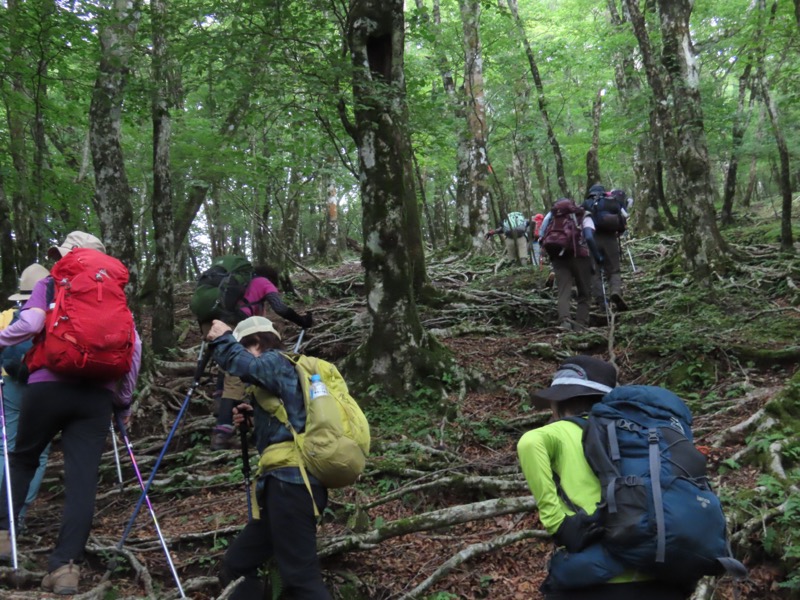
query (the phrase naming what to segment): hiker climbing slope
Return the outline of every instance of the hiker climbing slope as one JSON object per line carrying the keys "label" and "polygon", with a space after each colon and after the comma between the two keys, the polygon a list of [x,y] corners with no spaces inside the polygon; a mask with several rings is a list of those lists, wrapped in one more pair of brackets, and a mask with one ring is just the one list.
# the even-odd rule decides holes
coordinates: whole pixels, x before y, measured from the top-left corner
{"label": "hiker climbing slope", "polygon": [[486,239],[490,239],[494,235],[500,234],[504,236],[505,249],[507,258],[516,263],[519,259],[524,265],[528,259],[528,232],[530,225],[528,221],[521,212],[512,212],[493,230],[489,230],[486,234]]}
{"label": "hiker climbing slope", "polygon": [[[240,577],[244,577],[231,596],[231,600],[260,600],[264,593],[264,581],[260,571],[268,558],[274,557],[280,574],[284,592],[287,597],[312,600],[327,600],[331,597],[323,582],[316,550],[316,526],[315,505],[319,514],[324,511],[328,497],[327,489],[311,474],[307,474],[310,490],[306,486],[300,468],[288,458],[286,463],[273,465],[258,477],[255,494],[260,516],[248,523],[226,551],[223,561],[222,580],[226,584]],[[263,317],[251,317],[239,323],[234,331],[223,322],[215,320],[208,334],[214,351],[214,358],[222,368],[280,399],[294,430],[302,433],[306,424],[306,413],[303,394],[297,371],[291,361],[279,351],[282,347],[281,337],[269,320]],[[291,431],[256,402],[254,406],[243,403],[236,407],[238,413],[254,413],[254,427],[257,448],[263,459],[267,451],[281,447],[292,448],[294,443]]]}
{"label": "hiker climbing slope", "polygon": [[[10,451],[15,448],[19,418],[24,390],[28,380],[28,371],[24,361],[24,355],[32,346],[32,340],[27,340],[20,343],[3,349],[1,356],[3,384],[2,395],[6,429],[7,445]],[[17,307],[0,313],[0,331],[19,320],[20,308],[30,297],[35,284],[49,275],[49,271],[41,264],[32,264],[21,272],[18,292],[10,296],[9,300],[19,303]],[[50,448],[49,444],[40,456],[39,465],[31,482],[23,505],[20,510],[17,522],[18,530],[22,530],[25,513],[36,497],[43,479]],[[4,473],[3,462],[0,462],[0,475]]]}
{"label": "hiker climbing slope", "polygon": [[[210,269],[202,274],[190,305],[192,311],[198,318],[204,336],[210,330],[212,319],[219,319],[233,327],[249,316],[265,316],[267,304],[278,315],[304,329],[310,328],[313,324],[313,315],[309,312],[302,316],[285,304],[277,287],[279,276],[276,270],[266,265],[254,266],[244,257],[230,255],[216,258]],[[241,402],[244,396],[244,386],[238,378],[221,374],[218,384],[219,405],[217,409],[217,421],[212,431],[211,440],[212,451],[233,447],[235,441],[232,417],[233,407]],[[204,283],[207,274],[216,269],[223,270],[223,277]]]}
{"label": "hiker climbing slope", "polygon": [[620,235],[626,231],[627,224],[626,197],[624,191],[617,189],[606,192],[603,186],[598,184],[591,187],[583,206],[592,217],[595,227],[595,240],[600,254],[603,258],[602,264],[595,263],[595,272],[592,277],[592,294],[597,304],[604,307],[606,299],[603,293],[603,277],[607,278],[609,298],[618,311],[628,310],[628,306],[623,298],[620,259]]}
{"label": "hiker climbing slope", "polygon": [[[543,221],[541,229],[541,244],[549,257],[554,271],[557,290],[557,308],[559,325],[566,330],[581,329],[589,326],[591,273],[592,267],[590,252],[602,265],[602,258],[599,254],[593,238],[594,224],[590,216],[570,199],[561,197],[554,205]],[[571,319],[571,301],[573,284],[577,291],[577,303],[575,321]]]}
{"label": "hiker climbing slope", "polygon": [[[26,360],[30,373],[21,408],[16,444],[10,463],[14,513],[17,517],[45,446],[60,432],[64,456],[65,500],[58,538],[47,562],[47,573],[41,583],[43,590],[60,594],[73,594],[78,592],[81,563],[92,524],[101,457],[107,440],[112,413],[116,412],[126,425],[130,418],[130,406],[140,367],[141,345],[124,293],[129,274],[121,262],[106,254],[103,243],[92,234],[76,231],[69,234],[62,245],[50,247],[47,255],[56,261],[50,276],[36,283],[18,321],[0,333],[0,346],[9,346],[37,336]],[[8,558],[12,550],[6,485],[4,481],[0,496],[0,558]]]}

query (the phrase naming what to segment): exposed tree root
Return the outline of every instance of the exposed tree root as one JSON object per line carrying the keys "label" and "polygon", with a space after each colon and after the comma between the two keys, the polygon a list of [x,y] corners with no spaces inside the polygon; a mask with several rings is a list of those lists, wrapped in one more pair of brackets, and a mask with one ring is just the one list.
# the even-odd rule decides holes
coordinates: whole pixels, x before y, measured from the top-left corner
{"label": "exposed tree root", "polygon": [[418,597],[432,587],[435,583],[458,567],[476,556],[488,553],[522,540],[534,538],[549,539],[550,535],[546,531],[540,530],[523,530],[499,536],[487,542],[476,543],[465,548],[460,551],[441,565],[425,580],[408,593],[404,594],[401,598],[410,600]]}
{"label": "exposed tree root", "polygon": [[532,496],[526,496],[492,500],[446,508],[390,522],[367,533],[341,536],[321,540],[319,554],[321,558],[344,552],[369,549],[386,540],[399,536],[426,530],[439,528],[502,515],[528,512],[536,507],[536,502]]}

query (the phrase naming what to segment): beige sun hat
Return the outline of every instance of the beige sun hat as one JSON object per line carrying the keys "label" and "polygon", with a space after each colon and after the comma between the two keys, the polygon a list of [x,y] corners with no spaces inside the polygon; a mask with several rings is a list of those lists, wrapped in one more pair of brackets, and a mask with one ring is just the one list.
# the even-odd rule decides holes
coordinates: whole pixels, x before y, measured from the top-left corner
{"label": "beige sun hat", "polygon": [[53,259],[59,259],[75,248],[87,248],[97,250],[101,252],[106,253],[105,247],[101,240],[93,235],[82,231],[74,231],[68,234],[61,246],[53,246],[48,249],[47,256]]}
{"label": "beige sun hat", "polygon": [[23,301],[29,299],[35,284],[42,279],[49,276],[49,271],[43,266],[39,264],[32,264],[24,269],[21,275],[19,283],[19,291],[7,298],[12,301]]}
{"label": "beige sun hat", "polygon": [[270,320],[264,317],[258,316],[252,316],[240,322],[233,331],[233,335],[237,342],[250,335],[261,332],[275,334],[280,341],[281,336],[275,328]]}

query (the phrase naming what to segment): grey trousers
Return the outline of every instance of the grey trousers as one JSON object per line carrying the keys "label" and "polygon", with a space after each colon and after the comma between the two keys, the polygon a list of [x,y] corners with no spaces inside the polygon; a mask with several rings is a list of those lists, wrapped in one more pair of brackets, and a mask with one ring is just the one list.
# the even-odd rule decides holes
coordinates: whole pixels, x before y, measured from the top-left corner
{"label": "grey trousers", "polygon": [[[599,250],[604,258],[602,273],[607,282],[606,293],[610,298],[610,294],[617,294],[622,296],[622,285],[620,265],[620,249],[616,233],[609,233],[595,232],[595,240]],[[592,277],[591,291],[592,297],[599,301],[603,301],[603,291],[601,279],[601,271],[595,263],[595,273]]]}
{"label": "grey trousers", "polygon": [[577,291],[577,304],[575,321],[581,325],[589,326],[590,300],[590,286],[592,263],[590,257],[581,257],[579,258],[555,258],[551,260],[555,276],[557,292],[557,307],[559,322],[570,319],[571,311],[571,300],[573,285]]}

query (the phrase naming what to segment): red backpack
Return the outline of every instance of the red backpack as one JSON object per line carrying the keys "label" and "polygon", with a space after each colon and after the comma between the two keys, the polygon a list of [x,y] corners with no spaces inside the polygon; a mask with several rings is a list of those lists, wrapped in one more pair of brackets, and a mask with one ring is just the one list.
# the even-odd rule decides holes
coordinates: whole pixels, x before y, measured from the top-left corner
{"label": "red backpack", "polygon": [[48,282],[48,305],[45,327],[25,359],[30,372],[44,367],[56,373],[100,381],[113,381],[123,376],[131,369],[135,336],[133,317],[127,305],[124,287],[128,281],[128,271],[119,260],[93,249],[75,248],[60,259],[51,270],[52,281]]}
{"label": "red backpack", "polygon": [[542,246],[551,258],[588,257],[589,253],[582,231],[582,221],[585,212],[583,208],[578,206],[571,199],[563,198],[555,203],[551,210],[551,217],[541,241]]}

